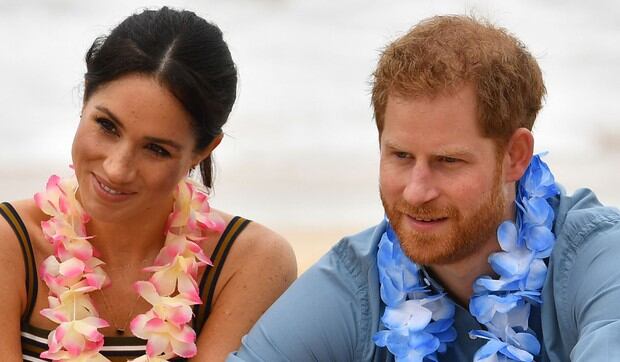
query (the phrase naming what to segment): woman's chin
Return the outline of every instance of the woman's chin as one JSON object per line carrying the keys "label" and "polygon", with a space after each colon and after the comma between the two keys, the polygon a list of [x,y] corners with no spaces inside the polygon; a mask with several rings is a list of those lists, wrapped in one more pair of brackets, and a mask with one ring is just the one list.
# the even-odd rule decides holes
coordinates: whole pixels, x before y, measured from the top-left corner
{"label": "woman's chin", "polygon": [[83,208],[90,217],[91,220],[95,220],[99,222],[110,223],[118,223],[123,221],[129,219],[129,213],[125,210],[120,209],[88,202],[83,204]]}

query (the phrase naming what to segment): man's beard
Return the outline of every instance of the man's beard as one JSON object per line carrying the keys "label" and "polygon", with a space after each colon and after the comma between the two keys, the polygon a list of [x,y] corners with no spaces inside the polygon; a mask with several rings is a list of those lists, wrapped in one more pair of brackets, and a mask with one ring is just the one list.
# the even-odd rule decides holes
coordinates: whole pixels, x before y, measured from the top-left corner
{"label": "man's beard", "polygon": [[[425,265],[438,264],[450,264],[463,259],[473,254],[485,243],[491,238],[495,236],[497,227],[503,219],[506,202],[502,192],[500,171],[494,178],[494,185],[490,192],[483,194],[484,198],[476,209],[466,215],[461,214],[458,209],[452,206],[442,207],[435,207],[431,204],[418,206],[412,206],[402,199],[398,200],[395,205],[387,205],[383,197],[382,201],[390,222],[401,242],[401,246],[405,254],[416,263]],[[449,230],[438,233],[430,233],[417,232],[406,226],[406,214],[420,219],[435,219],[447,217],[451,225]]]}

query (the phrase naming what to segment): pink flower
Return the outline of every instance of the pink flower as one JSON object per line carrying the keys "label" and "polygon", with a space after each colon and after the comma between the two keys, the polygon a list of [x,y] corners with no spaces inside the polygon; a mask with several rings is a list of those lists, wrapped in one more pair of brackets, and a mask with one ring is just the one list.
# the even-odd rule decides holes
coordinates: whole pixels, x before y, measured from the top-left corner
{"label": "pink flower", "polygon": [[104,320],[96,317],[87,317],[83,319],[65,322],[61,322],[59,326],[49,334],[48,339],[49,350],[41,353],[41,357],[56,360],[70,359],[79,356],[85,352],[91,352],[98,351],[103,344],[103,335],[97,331],[98,328],[107,327],[108,323]]}
{"label": "pink flower", "polygon": [[140,314],[133,319],[130,325],[133,334],[138,337],[143,339],[147,339],[146,354],[149,358],[162,355],[169,356],[173,353],[184,358],[189,358],[195,356],[197,352],[195,341],[196,335],[192,328],[187,325],[183,325],[179,326],[171,322],[158,317],[155,312],[152,310],[144,314]]}
{"label": "pink flower", "polygon": [[35,194],[34,199],[38,207],[45,213],[53,217],[62,216],[72,225],[76,225],[76,232],[82,236],[86,236],[86,231],[84,225],[88,222],[89,218],[76,198],[75,193],[77,190],[75,178],[61,179],[56,175],[52,175],[47,183],[45,192]]}
{"label": "pink flower", "polygon": [[43,261],[41,266],[40,273],[41,278],[48,286],[53,295],[58,296],[68,288],[75,285],[84,279],[87,284],[80,287],[90,287],[88,291],[102,288],[105,284],[109,282],[107,275],[100,266],[104,263],[96,258],[91,258],[84,262],[77,258],[70,258],[61,263],[55,256],[50,256]]}
{"label": "pink flower", "polygon": [[77,233],[74,226],[65,222],[61,219],[57,218],[53,218],[41,223],[43,233],[46,238],[54,247],[55,254],[59,256],[62,260],[73,256],[79,257],[80,259],[85,260],[93,256],[93,247],[87,240],[88,238]]}
{"label": "pink flower", "polygon": [[42,309],[40,313],[56,323],[61,323],[70,321],[83,319],[92,316],[98,316],[98,312],[93,304],[88,292],[95,290],[95,288],[88,285],[86,281],[83,281],[70,286],[61,288],[61,293],[57,296],[48,296],[49,308]]}
{"label": "pink flower", "polygon": [[177,184],[177,195],[173,210],[168,220],[167,230],[171,230],[178,234],[186,234],[190,237],[201,237],[206,230],[222,231],[224,226],[223,222],[210,215],[211,210],[208,201],[208,197],[204,187],[188,179]]}
{"label": "pink flower", "polygon": [[175,257],[180,255],[189,258],[197,259],[201,266],[206,265],[212,265],[211,261],[204,253],[200,245],[189,239],[184,235],[179,235],[169,232],[166,237],[165,245],[159,253],[155,260],[154,265],[161,266],[171,263]]}
{"label": "pink flower", "polygon": [[[42,310],[41,314],[60,325],[48,335],[48,351],[42,352],[41,357],[57,361],[61,360],[98,362],[109,361],[99,353],[104,341],[103,336],[98,329],[109,325],[99,315],[88,294],[93,291],[101,289],[111,282],[102,268],[104,263],[96,257],[97,253],[88,240],[85,224],[90,220],[76,198],[77,184],[76,178],[63,180],[53,175],[48,181],[45,192],[35,194],[35,202],[43,212],[51,216],[50,220],[42,222],[42,230],[46,238],[53,246],[54,254],[45,259],[41,266],[41,277],[50,288],[49,307]],[[185,179],[176,186],[174,209],[168,219],[165,245],[159,253],[153,266],[144,269],[154,273],[149,281],[142,281],[135,284],[136,291],[153,306],[151,310],[134,318],[131,323],[131,329],[136,337],[147,339],[147,354],[134,360],[138,362],[162,362],[177,356],[188,358],[196,355],[195,332],[188,324],[192,318],[192,305],[201,303],[196,280],[199,267],[211,263],[198,243],[206,239],[207,230],[223,230],[223,223],[211,216],[206,191],[197,184]]]}
{"label": "pink flower", "polygon": [[180,236],[169,232],[165,241],[165,245],[159,253],[154,262],[154,266],[145,269],[145,271],[151,271],[153,272],[161,270],[172,265],[179,256],[183,257],[185,260],[184,264],[187,268],[182,271],[190,274],[192,278],[196,279],[198,268],[205,265],[212,265],[211,261],[204,253],[201,247],[194,242],[189,240],[184,236]]}
{"label": "pink flower", "polygon": [[138,293],[154,307],[146,313],[135,316],[130,325],[133,334],[138,337],[147,340],[147,353],[149,357],[164,355],[174,354],[187,358],[194,356],[196,352],[195,340],[196,336],[192,328],[187,325],[191,320],[193,314],[190,305],[197,304],[201,300],[193,300],[182,294],[171,297],[159,295],[155,287],[152,283],[144,281],[138,281],[134,285]]}
{"label": "pink flower", "polygon": [[194,296],[192,299],[198,298],[198,286],[196,280],[199,267],[205,265],[212,265],[211,261],[204,253],[201,247],[197,244],[189,240],[184,236],[180,236],[169,232],[164,246],[156,258],[153,266],[144,269],[154,273],[150,280],[161,294],[167,296],[172,294],[178,288],[179,292],[185,294]]}
{"label": "pink flower", "polygon": [[161,295],[168,296],[174,293],[178,286],[179,293],[191,295],[193,299],[197,298],[199,301],[198,292],[198,286],[196,280],[193,278],[197,273],[198,264],[193,257],[185,257],[178,254],[169,264],[162,266],[153,266],[144,269],[154,273],[149,280],[156,288]]}
{"label": "pink flower", "polygon": [[[60,361],[67,360],[73,362],[110,362],[110,360],[99,353],[98,351],[103,343],[102,339],[101,343],[97,343],[91,348],[86,349],[82,351],[80,355],[76,356],[72,356],[68,351],[64,350],[60,350],[54,353],[47,351],[41,353],[41,357],[51,359],[55,361]],[[89,345],[93,343],[87,341],[86,344]]]}
{"label": "pink flower", "polygon": [[139,281],[134,284],[134,287],[140,296],[143,298],[153,306],[152,310],[158,318],[168,321],[178,326],[190,322],[192,317],[192,310],[190,306],[200,303],[200,298],[195,299],[195,297],[183,294],[178,294],[173,297],[163,296],[158,293],[155,287],[151,282],[145,281]]}

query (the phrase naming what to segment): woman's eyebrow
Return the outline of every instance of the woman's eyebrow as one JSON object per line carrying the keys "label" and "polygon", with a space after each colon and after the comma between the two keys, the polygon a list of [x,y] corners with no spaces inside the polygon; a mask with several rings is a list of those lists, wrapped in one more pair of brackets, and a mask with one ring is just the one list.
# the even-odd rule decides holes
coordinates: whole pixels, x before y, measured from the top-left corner
{"label": "woman's eyebrow", "polygon": [[164,139],[156,137],[147,136],[143,138],[150,142],[168,145],[176,149],[176,150],[180,150],[184,147],[183,146],[176,142],[168,139]]}
{"label": "woman's eyebrow", "polygon": [[101,105],[98,105],[94,108],[104,113],[115,123],[123,130],[125,129],[124,125],[115,114],[106,107]]}
{"label": "woman's eyebrow", "polygon": [[[183,149],[182,145],[172,140],[156,137],[151,136],[147,136],[143,138],[149,142],[157,143],[167,145],[179,150]],[[98,105],[94,107],[100,111],[106,114],[120,129],[125,130],[125,126],[124,125],[115,114],[106,107],[104,106]]]}

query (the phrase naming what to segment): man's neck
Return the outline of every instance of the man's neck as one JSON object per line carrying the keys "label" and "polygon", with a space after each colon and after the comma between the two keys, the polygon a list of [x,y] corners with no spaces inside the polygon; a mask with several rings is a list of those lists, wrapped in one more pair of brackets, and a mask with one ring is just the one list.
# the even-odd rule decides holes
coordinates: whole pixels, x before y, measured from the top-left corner
{"label": "man's neck", "polygon": [[473,292],[473,284],[476,279],[483,275],[487,275],[494,276],[494,273],[488,261],[489,254],[502,250],[494,236],[483,244],[477,252],[457,262],[451,264],[433,265],[428,265],[427,267],[433,278],[440,282],[440,283],[451,298],[463,307],[468,308],[469,301]]}

